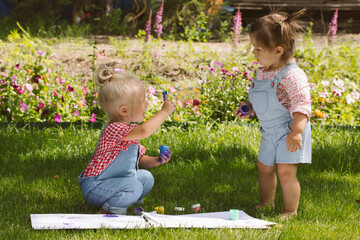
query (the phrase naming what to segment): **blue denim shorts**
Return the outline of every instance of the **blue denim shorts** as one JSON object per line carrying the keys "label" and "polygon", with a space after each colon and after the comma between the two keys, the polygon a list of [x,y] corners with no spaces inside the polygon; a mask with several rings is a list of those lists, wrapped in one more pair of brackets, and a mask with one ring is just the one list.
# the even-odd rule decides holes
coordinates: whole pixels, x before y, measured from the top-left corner
{"label": "blue denim shorts", "polygon": [[311,164],[311,127],[309,121],[306,125],[304,130],[302,134],[302,149],[295,152],[291,152],[287,150],[286,139],[287,136],[291,130],[292,121],[283,125],[269,129],[265,129],[261,128],[262,136],[258,157],[258,160],[262,163],[269,166],[273,166],[275,164]]}

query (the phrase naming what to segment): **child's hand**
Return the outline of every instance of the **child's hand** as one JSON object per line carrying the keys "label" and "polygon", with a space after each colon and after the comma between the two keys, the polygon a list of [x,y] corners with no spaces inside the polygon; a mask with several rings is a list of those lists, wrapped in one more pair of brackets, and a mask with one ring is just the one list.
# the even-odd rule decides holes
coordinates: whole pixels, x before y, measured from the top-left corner
{"label": "child's hand", "polygon": [[168,101],[164,101],[164,103],[162,107],[161,111],[166,111],[168,114],[169,115],[175,111],[176,109],[176,107],[172,102]]}
{"label": "child's hand", "polygon": [[170,160],[171,156],[171,151],[172,150],[168,149],[162,153],[159,154],[158,162],[161,164],[165,164],[166,163]]}
{"label": "child's hand", "polygon": [[[253,109],[250,103],[241,102],[240,107],[235,110],[234,113],[235,116],[241,119],[245,119],[251,117],[249,116],[253,113]],[[251,108],[250,109],[249,113],[245,114],[242,114],[241,111],[240,111],[243,105],[247,105]]]}
{"label": "child's hand", "polygon": [[296,152],[297,150],[301,150],[302,146],[302,134],[298,132],[290,131],[286,139],[287,146],[287,150],[291,152]]}

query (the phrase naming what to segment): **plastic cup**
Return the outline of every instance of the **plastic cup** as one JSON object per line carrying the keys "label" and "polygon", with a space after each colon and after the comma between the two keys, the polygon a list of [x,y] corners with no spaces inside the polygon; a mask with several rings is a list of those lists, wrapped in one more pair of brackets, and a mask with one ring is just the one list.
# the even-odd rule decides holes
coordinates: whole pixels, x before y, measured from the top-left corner
{"label": "plastic cup", "polygon": [[231,209],[229,210],[230,220],[238,220],[239,214],[239,210],[237,209]]}

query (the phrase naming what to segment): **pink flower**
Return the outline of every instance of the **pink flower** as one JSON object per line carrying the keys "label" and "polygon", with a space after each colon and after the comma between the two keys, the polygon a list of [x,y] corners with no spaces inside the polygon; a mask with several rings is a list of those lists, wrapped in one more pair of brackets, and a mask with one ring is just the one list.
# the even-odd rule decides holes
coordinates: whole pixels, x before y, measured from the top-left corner
{"label": "pink flower", "polygon": [[197,106],[201,103],[196,99],[193,100],[193,105],[196,106]]}
{"label": "pink flower", "polygon": [[55,116],[54,121],[57,122],[61,122],[61,115],[60,115],[57,113],[55,113]]}
{"label": "pink flower", "polygon": [[83,88],[83,95],[86,96],[87,94],[87,89],[85,85]]}
{"label": "pink flower", "polygon": [[145,41],[146,42],[150,39],[151,29],[151,23],[152,9],[150,9],[150,12],[148,21],[146,22],[145,31],[146,32]]}
{"label": "pink flower", "polygon": [[242,19],[240,9],[239,7],[238,10],[235,16],[234,15],[233,23],[234,39],[234,46],[238,46],[238,43],[239,39],[242,29]]}
{"label": "pink flower", "polygon": [[69,92],[72,92],[74,90],[73,87],[72,88],[69,84],[67,87]]}
{"label": "pink flower", "polygon": [[177,103],[180,108],[183,108],[183,103],[179,100],[177,100]]}
{"label": "pink flower", "polygon": [[59,81],[60,84],[64,84],[66,82],[61,78],[59,77],[61,76],[58,77]]}
{"label": "pink flower", "polygon": [[53,89],[53,94],[56,96],[58,96],[57,92],[54,90]]}
{"label": "pink flower", "polygon": [[198,106],[196,106],[193,108],[191,109],[193,110],[195,114],[200,115],[201,114],[198,110]]}
{"label": "pink flower", "polygon": [[20,110],[22,112],[24,112],[27,107],[27,105],[20,101],[19,103],[21,107]]}
{"label": "pink flower", "polygon": [[15,64],[14,68],[18,70],[20,70],[20,64]]}
{"label": "pink flower", "polygon": [[154,88],[151,86],[150,85],[147,89],[149,95],[155,95],[155,91],[156,92],[155,88]]}
{"label": "pink flower", "polygon": [[101,59],[103,56],[97,52],[94,52],[97,58]]}
{"label": "pink flower", "polygon": [[89,121],[92,122],[96,122],[96,114],[92,113],[92,115]]}
{"label": "pink flower", "polygon": [[45,54],[45,52],[41,51],[37,52],[37,55],[40,56],[44,56]]}
{"label": "pink flower", "polygon": [[215,64],[219,66],[220,67],[223,65],[221,63],[216,61]]}
{"label": "pink flower", "polygon": [[56,53],[52,53],[51,56],[52,61],[56,56]]}
{"label": "pink flower", "polygon": [[216,74],[216,70],[212,67],[209,67],[210,72],[214,74]]}
{"label": "pink flower", "polygon": [[40,112],[38,111],[46,105],[44,103],[40,103],[37,108],[36,111],[36,112]]}
{"label": "pink flower", "polygon": [[7,72],[1,72],[1,75],[5,76],[3,77],[7,77],[9,76],[5,73]]}
{"label": "pink flower", "polygon": [[185,106],[189,105],[192,101],[190,100],[186,100],[184,104],[185,104]]}
{"label": "pink flower", "polygon": [[171,86],[170,89],[171,92],[173,93],[177,92],[177,89]]}
{"label": "pink flower", "polygon": [[160,38],[160,36],[162,33],[162,23],[163,7],[164,2],[163,0],[160,8],[156,15],[156,18],[154,26],[155,30],[156,33],[158,38]]}
{"label": "pink flower", "polygon": [[334,39],[336,35],[337,29],[338,10],[338,7],[335,11],[333,16],[332,19],[331,23],[329,24],[328,33],[328,40],[330,44],[333,43]]}
{"label": "pink flower", "polygon": [[33,88],[33,86],[29,83],[25,83],[25,85],[24,86],[27,91],[32,92]]}
{"label": "pink flower", "polygon": [[79,116],[79,113],[76,109],[73,113],[73,115],[78,116]]}

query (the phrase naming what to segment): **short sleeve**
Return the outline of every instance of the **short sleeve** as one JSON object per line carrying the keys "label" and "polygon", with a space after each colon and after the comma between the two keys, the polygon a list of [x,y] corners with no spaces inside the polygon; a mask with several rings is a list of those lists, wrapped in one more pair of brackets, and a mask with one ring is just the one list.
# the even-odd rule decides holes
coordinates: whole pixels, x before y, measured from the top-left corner
{"label": "short sleeve", "polygon": [[145,154],[146,152],[146,148],[142,145],[140,145],[140,158],[142,158]]}
{"label": "short sleeve", "polygon": [[294,112],[299,112],[307,116],[309,121],[311,114],[311,102],[310,89],[306,75],[301,69],[297,68],[292,68],[281,81],[282,88],[285,90],[289,100],[289,110],[292,117]]}

